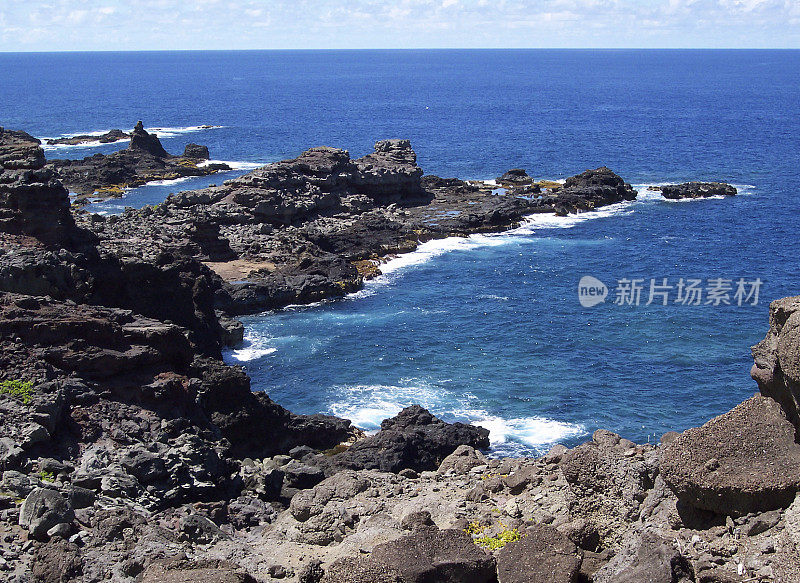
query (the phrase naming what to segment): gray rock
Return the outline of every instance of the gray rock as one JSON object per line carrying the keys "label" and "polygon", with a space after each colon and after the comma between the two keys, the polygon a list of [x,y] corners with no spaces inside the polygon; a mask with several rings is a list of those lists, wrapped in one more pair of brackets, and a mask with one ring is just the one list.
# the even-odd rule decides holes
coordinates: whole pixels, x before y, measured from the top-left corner
{"label": "gray rock", "polygon": [[57,525],[63,523],[71,523],[74,518],[74,512],[68,501],[57,491],[43,488],[36,488],[27,496],[20,509],[19,525],[28,529],[31,537],[40,540],[46,540],[48,531]]}
{"label": "gray rock", "polygon": [[429,511],[424,510],[422,511],[414,511],[407,514],[401,519],[401,528],[412,531],[424,527],[435,526]]}
{"label": "gray rock", "polygon": [[162,458],[142,448],[135,448],[128,451],[120,460],[120,464],[142,484],[151,484],[163,479],[168,475],[166,464]]}
{"label": "gray rock", "polygon": [[487,463],[486,457],[469,445],[459,445],[455,451],[443,460],[438,469],[439,475],[452,471],[459,475],[467,474],[472,468],[484,465]]}
{"label": "gray rock", "polygon": [[311,489],[299,493],[292,498],[289,509],[293,517],[298,521],[303,522],[322,513],[329,502],[336,501],[349,500],[370,487],[370,481],[353,471],[342,471],[324,480]]}
{"label": "gray rock", "polygon": [[193,542],[203,544],[208,544],[221,539],[226,539],[230,537],[220,529],[216,524],[206,517],[196,514],[181,517],[178,525],[184,539]]}

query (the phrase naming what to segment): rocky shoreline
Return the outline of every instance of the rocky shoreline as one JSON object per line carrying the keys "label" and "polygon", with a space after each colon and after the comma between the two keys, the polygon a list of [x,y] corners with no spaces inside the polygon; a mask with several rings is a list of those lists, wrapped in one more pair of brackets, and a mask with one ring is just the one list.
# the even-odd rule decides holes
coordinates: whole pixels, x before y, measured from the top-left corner
{"label": "rocky shoreline", "polygon": [[[426,239],[508,229],[533,212],[585,212],[636,197],[635,191],[608,168],[591,169],[560,184],[529,181],[518,168],[499,181],[503,189],[423,175],[410,144],[402,139],[377,142],[374,153],[354,160],[343,149],[315,148],[294,159],[269,165],[219,186],[170,196],[163,204],[106,218],[71,209],[60,168],[47,163],[38,142],[25,133],[0,130],[0,339],[3,365],[0,380],[0,575],[9,582],[241,582],[283,580],[307,583],[456,581],[725,582],[800,580],[800,448],[797,444],[800,385],[800,297],[772,302],[768,335],[753,349],[758,395],[699,428],[664,436],[659,445],[637,444],[600,429],[588,443],[569,449],[559,445],[539,459],[487,459],[488,431],[474,426],[444,423],[419,406],[408,407],[368,437],[345,420],[325,415],[295,415],[251,388],[244,371],[221,362],[221,347],[242,340],[236,315],[343,295],[378,273],[383,256],[411,250]],[[688,184],[680,191],[687,195],[709,188]]]}

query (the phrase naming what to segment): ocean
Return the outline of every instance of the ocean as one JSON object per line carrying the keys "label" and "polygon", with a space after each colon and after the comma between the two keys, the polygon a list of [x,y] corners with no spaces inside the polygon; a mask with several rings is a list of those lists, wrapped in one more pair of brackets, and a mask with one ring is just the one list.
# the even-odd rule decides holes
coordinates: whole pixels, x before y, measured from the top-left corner
{"label": "ocean", "polygon": [[[516,166],[537,178],[558,180],[603,164],[638,188],[640,199],[576,217],[534,217],[512,232],[430,242],[386,265],[384,275],[345,299],[246,317],[246,345],[225,355],[228,362],[243,364],[258,389],[297,413],[333,412],[370,431],[407,404],[420,403],[442,418],[484,425],[491,430],[492,450],[496,455],[534,455],[559,442],[572,445],[604,427],[635,441],[655,441],[664,432],[699,425],[758,391],[750,376],[750,348],[767,332],[769,300],[799,293],[800,51],[648,50],[418,50],[409,51],[316,51],[0,54],[0,125],[44,138],[132,127],[139,118],[159,133],[167,150],[178,154],[189,141],[208,145],[213,158],[237,163],[229,174],[140,187],[119,200],[91,206],[93,212],[110,213],[162,201],[169,192],[197,188],[236,176],[259,164],[294,157],[310,146],[329,145],[348,149],[354,157],[369,153],[376,139],[409,138],[426,173],[487,181]],[[668,203],[647,186],[692,180],[722,180],[738,186],[737,197]],[[587,308],[579,302],[578,283],[586,275],[606,285],[606,301]],[[47,157],[81,157],[122,147],[118,145],[48,148]],[[692,279],[704,294],[698,306],[675,301]],[[625,292],[641,286],[639,302]]]}

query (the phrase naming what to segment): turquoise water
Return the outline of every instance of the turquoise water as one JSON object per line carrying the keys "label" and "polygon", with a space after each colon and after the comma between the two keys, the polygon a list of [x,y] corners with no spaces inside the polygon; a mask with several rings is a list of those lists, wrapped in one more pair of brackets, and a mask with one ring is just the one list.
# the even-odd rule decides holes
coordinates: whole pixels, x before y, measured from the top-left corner
{"label": "turquoise water", "polygon": [[[716,179],[739,185],[741,197],[670,203],[643,189],[641,200],[575,219],[541,219],[508,234],[426,244],[421,251],[390,264],[387,275],[348,299],[246,318],[248,345],[227,357],[246,366],[255,387],[296,412],[333,412],[369,429],[404,406],[418,401],[442,417],[485,424],[497,453],[533,453],[556,441],[575,443],[600,426],[638,441],[656,440],[663,431],[698,425],[754,393],[749,348],[766,333],[768,300],[798,293],[798,208],[800,112],[800,51],[290,51],[240,53],[148,53],[0,55],[2,125],[45,137],[130,126],[139,118],[149,127],[168,127],[164,147],[178,153],[188,141],[208,144],[215,159],[254,164],[292,157],[307,147],[324,144],[348,148],[355,157],[368,153],[374,140],[391,137],[410,137],[426,173],[489,180],[511,167],[523,167],[538,178],[562,178],[605,163],[634,185]],[[614,305],[616,282],[622,278],[663,279],[675,286],[680,278],[763,280],[756,306]],[[98,211],[118,212],[120,206],[158,202],[169,192],[221,181],[221,176],[137,189]],[[610,288],[606,303],[587,309],[578,303],[577,283],[584,274],[597,277]],[[60,148],[47,155],[76,157],[116,148]],[[205,123],[224,126],[210,131],[192,129]]]}

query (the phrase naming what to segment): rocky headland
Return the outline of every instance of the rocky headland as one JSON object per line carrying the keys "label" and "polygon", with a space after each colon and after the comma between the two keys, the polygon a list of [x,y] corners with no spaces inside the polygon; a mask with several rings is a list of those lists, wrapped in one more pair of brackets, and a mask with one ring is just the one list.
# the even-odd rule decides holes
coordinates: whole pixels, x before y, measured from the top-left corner
{"label": "rocky headland", "polygon": [[323,415],[295,415],[251,388],[246,373],[221,361],[221,346],[242,339],[234,315],[342,295],[379,272],[381,259],[432,238],[507,229],[531,213],[585,211],[636,197],[632,188],[606,167],[588,171],[555,186],[532,182],[503,189],[423,175],[407,140],[379,141],[373,154],[354,160],[344,150],[317,148],[215,187],[174,195],[161,205],[106,218],[70,209],[68,194],[36,141],[25,133],[0,129],[0,359],[0,576],[11,583],[44,582],[349,582],[728,582],[800,580],[800,449],[798,445],[800,389],[800,297],[772,302],[766,339],[753,348],[758,395],[701,427],[663,436],[660,444],[638,444],[599,429],[589,442],[572,449],[556,446],[542,458],[488,459],[486,429],[444,422],[419,406],[408,407],[368,437],[344,419]]}
{"label": "rocky headland", "polygon": [[[100,138],[100,143],[112,143],[130,137],[129,148],[107,155],[99,153],[81,160],[57,159],[48,162],[47,166],[55,172],[61,182],[72,192],[78,195],[75,202],[79,204],[88,202],[88,197],[97,198],[120,197],[126,189],[140,186],[149,182],[196,176],[204,176],[232,169],[225,163],[208,163],[209,152],[207,147],[188,143],[183,154],[178,156],[170,155],[163,147],[156,134],[147,133],[140,120],[129,135],[114,129]],[[48,144],[79,144],[99,139],[91,135],[55,140],[48,140]]]}

